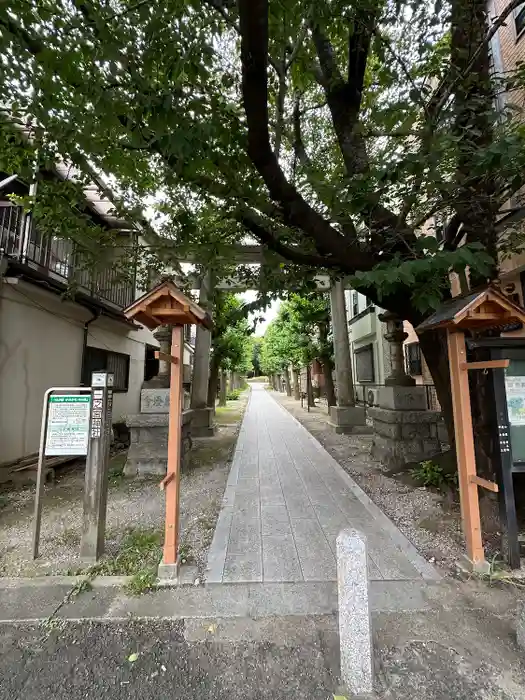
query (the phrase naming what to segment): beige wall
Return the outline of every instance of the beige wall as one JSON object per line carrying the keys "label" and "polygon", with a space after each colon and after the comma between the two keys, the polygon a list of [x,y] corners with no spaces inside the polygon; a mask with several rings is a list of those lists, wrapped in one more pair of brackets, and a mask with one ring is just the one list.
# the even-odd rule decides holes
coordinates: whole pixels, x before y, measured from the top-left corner
{"label": "beige wall", "polygon": [[[80,382],[84,323],[92,316],[88,310],[72,302],[62,300],[55,294],[35,285],[18,281],[16,285],[4,284],[0,287],[0,463],[20,458],[38,450],[43,396],[50,386],[78,386]],[[141,384],[143,380],[145,342],[158,345],[148,330],[133,331],[127,325],[101,317],[89,327],[88,345],[105,348],[130,355],[129,392],[115,394],[113,415],[116,420],[123,414],[138,411]]]}

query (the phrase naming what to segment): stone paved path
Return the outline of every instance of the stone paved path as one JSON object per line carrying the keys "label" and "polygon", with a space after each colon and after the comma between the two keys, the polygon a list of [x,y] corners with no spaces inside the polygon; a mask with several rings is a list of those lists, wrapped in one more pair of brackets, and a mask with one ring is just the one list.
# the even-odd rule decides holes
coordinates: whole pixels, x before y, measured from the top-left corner
{"label": "stone paved path", "polygon": [[439,578],[434,568],[422,558],[411,544],[313,437],[260,385],[252,385],[252,392],[242,425],[212,545],[209,552],[206,580],[210,583],[335,581],[336,577],[335,542],[340,530],[351,526],[366,533],[369,553],[369,573],[372,580],[418,580]]}

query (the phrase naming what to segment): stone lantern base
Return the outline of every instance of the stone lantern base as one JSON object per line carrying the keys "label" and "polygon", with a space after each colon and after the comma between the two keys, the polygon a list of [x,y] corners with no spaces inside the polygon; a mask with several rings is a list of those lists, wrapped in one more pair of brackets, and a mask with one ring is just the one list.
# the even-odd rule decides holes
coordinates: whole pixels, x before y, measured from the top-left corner
{"label": "stone lantern base", "polygon": [[370,408],[368,414],[373,421],[374,437],[371,456],[391,468],[401,467],[408,462],[419,462],[430,458],[441,451],[440,439],[442,419],[440,412],[424,410],[401,410],[393,408]]}
{"label": "stone lantern base", "polygon": [[330,406],[330,419],[329,423],[335,432],[341,434],[362,433],[369,432],[366,422],[366,415],[364,407],[354,406]]}

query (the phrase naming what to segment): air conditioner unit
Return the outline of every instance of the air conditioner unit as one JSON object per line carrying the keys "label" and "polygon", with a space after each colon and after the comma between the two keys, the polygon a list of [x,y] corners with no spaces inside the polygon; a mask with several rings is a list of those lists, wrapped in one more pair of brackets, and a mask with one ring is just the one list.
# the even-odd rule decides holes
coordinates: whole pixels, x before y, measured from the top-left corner
{"label": "air conditioner unit", "polygon": [[378,405],[378,389],[376,388],[368,388],[366,391],[366,401],[367,405],[371,406],[375,406]]}

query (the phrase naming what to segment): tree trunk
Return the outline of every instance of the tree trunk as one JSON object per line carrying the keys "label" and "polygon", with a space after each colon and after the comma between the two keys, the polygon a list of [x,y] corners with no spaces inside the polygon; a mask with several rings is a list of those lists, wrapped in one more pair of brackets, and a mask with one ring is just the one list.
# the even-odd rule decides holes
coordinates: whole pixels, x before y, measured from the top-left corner
{"label": "tree trunk", "polygon": [[220,372],[220,379],[219,402],[220,407],[226,406],[227,388],[227,375],[225,371]]}
{"label": "tree trunk", "polygon": [[446,331],[432,330],[424,333],[419,336],[421,350],[424,356],[433,379],[438,399],[445,424],[451,448],[455,450],[455,437],[451,390]]}
{"label": "tree trunk", "polygon": [[292,371],[293,383],[293,395],[295,400],[300,400],[300,382],[299,371],[293,367]]}
{"label": "tree trunk", "polygon": [[284,380],[285,384],[286,395],[290,397],[291,397],[292,393],[290,378],[289,369],[285,368],[283,371]]}
{"label": "tree trunk", "polygon": [[307,365],[306,372],[306,381],[307,387],[306,385],[307,403],[308,407],[313,407],[315,406],[311,376],[311,369],[310,365]]}
{"label": "tree trunk", "polygon": [[323,371],[325,389],[325,393],[328,405],[329,406],[336,405],[336,401],[335,390],[333,379],[333,363],[331,357],[327,356],[323,356],[321,360]]}
{"label": "tree trunk", "polygon": [[219,376],[219,359],[212,357],[210,365],[210,369],[208,385],[207,406],[214,409],[218,390]]}

